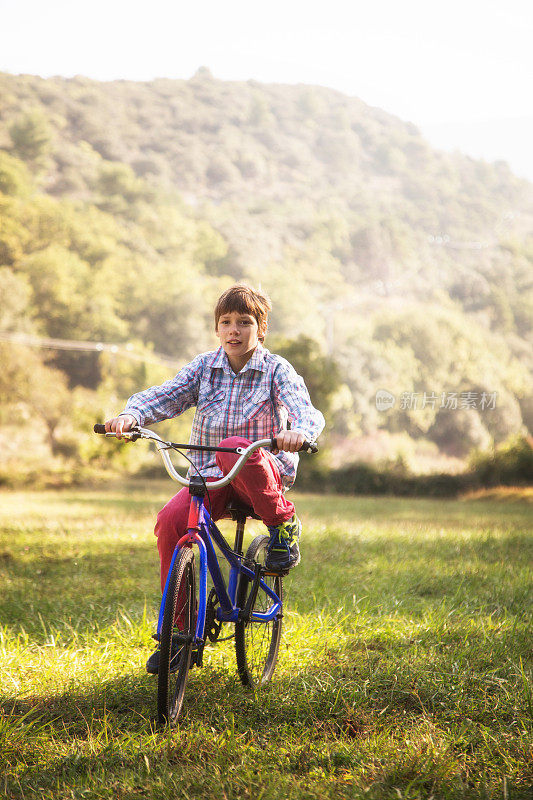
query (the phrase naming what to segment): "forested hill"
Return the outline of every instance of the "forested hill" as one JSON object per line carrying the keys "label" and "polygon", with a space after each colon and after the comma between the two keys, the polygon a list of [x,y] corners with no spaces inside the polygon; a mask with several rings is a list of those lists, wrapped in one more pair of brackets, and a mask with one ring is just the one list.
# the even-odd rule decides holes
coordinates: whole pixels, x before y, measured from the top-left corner
{"label": "forested hill", "polygon": [[390,218],[424,236],[447,236],[458,244],[494,239],[494,226],[504,226],[510,215],[526,212],[531,185],[514,177],[505,163],[489,164],[462,156],[434,152],[413,125],[328,88],[216,81],[205,68],[189,81],[156,80],[150,83],[118,82],[100,83],[84,78],[43,80],[35,77],[0,75],[2,106],[2,145],[9,146],[6,130],[23,108],[40,109],[49,122],[53,137],[52,166],[47,175],[47,189],[51,194],[79,196],[94,184],[94,161],[90,157],[93,150],[106,162],[119,162],[131,166],[135,174],[154,183],[176,187],[191,203],[210,199],[218,203],[232,200],[258,214],[269,200],[275,207],[293,202],[329,203],[356,216],[376,215],[378,223]]}
{"label": "forested hill", "polygon": [[[0,316],[0,332],[25,331],[58,338],[112,341],[166,352],[179,362],[212,344],[209,315],[193,306],[209,304],[231,278],[260,282],[274,300],[270,341],[305,360],[336,362],[341,376],[335,396],[330,396],[330,429],[352,440],[381,431],[427,441],[458,454],[531,425],[532,185],[515,177],[504,163],[491,164],[433,150],[413,125],[326,88],[219,81],[202,68],[189,81],[113,82],[0,74],[0,258],[6,302]],[[498,392],[498,406],[489,414],[480,409],[398,408],[385,415],[377,412],[374,401],[378,387],[396,393]],[[71,382],[97,392],[110,377],[96,361],[61,355],[53,362]]]}

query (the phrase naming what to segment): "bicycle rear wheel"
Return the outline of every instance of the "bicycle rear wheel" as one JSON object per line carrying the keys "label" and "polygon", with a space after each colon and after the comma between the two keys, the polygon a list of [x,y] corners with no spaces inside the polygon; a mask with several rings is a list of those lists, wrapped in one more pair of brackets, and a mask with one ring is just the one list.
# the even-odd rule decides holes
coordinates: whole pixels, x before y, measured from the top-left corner
{"label": "bicycle rear wheel", "polygon": [[[272,677],[277,661],[282,629],[282,620],[280,615],[270,623],[241,621],[236,623],[235,634],[236,657],[239,676],[243,684],[253,687],[268,683]],[[246,554],[246,560],[258,562],[264,565],[269,541],[269,535],[259,535],[251,543]],[[244,608],[248,594],[252,586],[252,582],[241,575],[237,598],[239,608]],[[252,611],[266,612],[272,604],[271,598],[260,588]],[[282,601],[282,580],[280,576],[264,576],[264,580]]]}
{"label": "bicycle rear wheel", "polygon": [[162,624],[160,644],[160,657],[158,675],[158,719],[160,723],[175,724],[181,711],[188,674],[191,662],[192,646],[196,628],[197,608],[196,580],[193,548],[185,547],[179,555],[174,565],[168,588]]}

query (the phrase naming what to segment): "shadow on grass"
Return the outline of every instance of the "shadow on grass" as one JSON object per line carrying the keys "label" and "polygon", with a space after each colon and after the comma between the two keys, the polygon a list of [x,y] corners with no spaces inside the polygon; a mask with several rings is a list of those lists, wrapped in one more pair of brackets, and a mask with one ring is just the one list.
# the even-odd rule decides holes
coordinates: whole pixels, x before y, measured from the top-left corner
{"label": "shadow on grass", "polygon": [[[492,786],[504,772],[503,763],[527,764],[518,733],[528,725],[525,688],[515,665],[527,665],[531,650],[525,620],[531,612],[529,573],[532,543],[525,529],[510,530],[503,520],[485,534],[471,524],[463,538],[458,515],[446,536],[408,538],[409,525],[418,534],[433,505],[426,501],[415,510],[400,502],[395,510],[401,524],[390,525],[390,506],[382,528],[342,535],[342,521],[302,541],[303,563],[286,582],[287,605],[302,626],[314,624],[323,610],[327,623],[309,667],[295,667],[292,675],[283,675],[283,650],[273,684],[254,694],[242,688],[233,672],[212,667],[191,674],[182,724],[170,733],[155,728],[156,681],[140,671],[70,689],[58,696],[37,694],[24,700],[5,694],[0,699],[0,751],[11,776],[8,797],[27,797],[58,786],[69,796],[70,787],[95,789],[94,797],[138,797],[151,782],[164,786],[163,796],[178,796],[182,788],[192,797],[249,796],[240,784],[213,783],[214,767],[229,775],[244,775],[255,788],[273,774],[287,780],[321,771],[335,776],[337,768],[356,770],[362,763],[377,764],[366,783],[408,789],[423,768],[431,772],[429,787],[444,767],[461,772],[467,759],[474,775],[488,774]],[[141,617],[145,595],[159,601],[157,555],[152,543],[125,546],[106,541],[102,551],[79,558],[2,559],[0,568],[4,578],[0,608],[1,622],[11,635],[24,626],[28,635],[16,656],[23,659],[25,646],[50,644],[50,632],[60,631],[60,646],[76,645],[76,638],[97,635],[101,645],[120,608],[134,620]],[[452,759],[438,767],[423,765],[424,752],[431,752],[432,742]],[[497,629],[480,625],[483,613],[516,616]],[[345,796],[335,783],[336,795],[330,794],[325,777],[322,796]],[[493,755],[483,736],[499,741]],[[372,506],[368,504],[358,517],[359,524]],[[323,503],[316,516],[327,520]],[[294,641],[294,648],[314,643]]]}
{"label": "shadow on grass", "polygon": [[112,624],[119,608],[136,617],[142,615],[147,596],[154,608],[160,603],[157,554],[152,544],[137,545],[132,542],[126,547],[108,547],[107,552],[68,558],[55,556],[29,561],[12,558],[2,560],[0,573],[3,579],[2,594],[0,600],[0,622],[13,635],[24,629],[26,639],[38,645],[47,642],[51,636],[60,632],[62,644],[67,644],[99,628]]}
{"label": "shadow on grass", "polygon": [[[286,583],[288,607],[307,614],[322,608],[353,608],[351,599],[364,597],[365,612],[378,617],[391,612],[419,618],[446,602],[449,607],[484,608],[490,613],[520,615],[531,606],[531,587],[527,574],[527,564],[533,560],[533,543],[528,533],[516,532],[503,539],[489,536],[462,541],[401,539],[391,535],[368,540],[353,535],[348,538],[332,533],[302,542],[303,563]],[[108,545],[106,551],[75,558],[47,557],[29,562],[11,557],[3,559],[0,565],[3,581],[0,603],[0,620],[13,636],[23,627],[28,639],[38,645],[47,642],[51,632],[61,632],[62,643],[66,644],[114,621],[119,608],[136,618],[142,615],[146,597],[150,598],[150,614],[155,615],[159,600],[157,553],[153,545],[129,543],[127,547]]]}
{"label": "shadow on grass", "polygon": [[[458,702],[462,696],[490,698],[509,689],[511,679],[520,684],[519,663],[528,659],[529,643],[514,631],[488,641],[485,632],[472,630],[467,619],[443,629],[424,630],[409,638],[401,628],[378,635],[368,626],[361,626],[338,646],[333,632],[320,643],[316,661],[290,675],[280,675],[283,665],[283,644],[277,673],[271,684],[254,692],[242,686],[232,667],[208,666],[190,671],[183,727],[187,727],[198,719],[214,731],[224,730],[229,713],[258,732],[267,732],[272,726],[297,725],[328,721],[328,729],[343,733],[334,720],[342,719],[346,709],[360,709],[363,714],[372,712],[382,718],[407,712],[416,716],[449,714],[451,701]],[[154,726],[157,680],[141,671],[124,674],[55,695],[33,695],[23,700],[7,694],[0,695],[0,708],[5,716],[20,721],[37,717],[45,724],[57,724],[55,735],[66,739],[87,733],[88,720],[99,726],[112,717],[114,733]],[[508,703],[516,704],[516,695],[508,694]],[[232,651],[228,662],[232,663],[235,655]],[[359,723],[353,722],[355,734]]]}
{"label": "shadow on grass", "polygon": [[[516,696],[488,698],[500,708],[497,720],[488,717],[486,687],[473,680],[470,667],[455,676],[455,686],[444,686],[442,680],[457,644],[451,633],[442,643],[444,650],[440,664],[431,664],[422,654],[417,663],[405,655],[406,643],[392,640],[386,645],[369,642],[343,650],[328,649],[318,662],[292,676],[275,677],[272,684],[254,694],[240,685],[236,676],[211,668],[191,673],[180,727],[171,731],[155,726],[156,680],[145,675],[130,674],[53,697],[36,695],[23,701],[5,696],[1,698],[3,751],[8,773],[16,771],[20,796],[36,786],[120,786],[125,798],[127,785],[143,786],[154,780],[180,788],[214,789],[212,765],[226,771],[250,769],[258,786],[272,770],[305,781],[316,770],[336,771],[355,767],[373,754],[380,768],[374,776],[375,785],[409,788],[425,768],[430,783],[445,774],[452,759],[460,771],[468,754],[470,769],[497,774],[479,730],[492,727],[492,737],[501,735],[500,746],[515,758],[526,755],[526,743],[513,742],[507,732],[517,729]],[[435,745],[434,763],[430,764],[423,750],[417,749],[416,737],[430,734]],[[461,728],[459,750],[449,751],[450,729]],[[279,748],[288,755],[280,764]],[[525,785],[519,773],[516,786]],[[13,797],[19,796],[19,792],[13,783]],[[446,744],[439,756],[439,742]]]}

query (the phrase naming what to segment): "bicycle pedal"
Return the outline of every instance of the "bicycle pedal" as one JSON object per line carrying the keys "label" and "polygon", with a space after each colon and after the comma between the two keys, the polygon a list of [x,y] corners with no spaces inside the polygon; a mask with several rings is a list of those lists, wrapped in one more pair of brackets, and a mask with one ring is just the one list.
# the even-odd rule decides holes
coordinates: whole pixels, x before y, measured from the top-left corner
{"label": "bicycle pedal", "polygon": [[173,644],[180,646],[184,646],[191,643],[194,639],[194,636],[190,634],[178,634],[172,634],[172,640]]}
{"label": "bicycle pedal", "polygon": [[262,575],[266,577],[284,577],[288,575],[289,573],[289,569],[275,571],[273,570],[267,570],[265,567],[262,572]]}

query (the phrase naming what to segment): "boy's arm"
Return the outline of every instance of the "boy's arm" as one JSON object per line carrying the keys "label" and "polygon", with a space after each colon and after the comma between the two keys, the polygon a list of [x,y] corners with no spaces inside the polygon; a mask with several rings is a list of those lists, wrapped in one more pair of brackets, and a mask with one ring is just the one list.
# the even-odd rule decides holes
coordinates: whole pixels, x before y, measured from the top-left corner
{"label": "boy's arm", "polygon": [[178,416],[197,402],[199,386],[203,368],[203,358],[199,356],[181,369],[174,378],[158,386],[151,387],[130,397],[123,412],[117,417],[109,420],[105,428],[116,432],[119,438],[121,433],[128,430],[135,424],[142,426]]}
{"label": "boy's arm", "polygon": [[303,440],[314,441],[324,428],[325,421],[321,412],[313,406],[307,388],[303,379],[285,359],[281,360],[276,367],[273,380],[274,395],[277,402],[281,403],[287,410],[291,427],[290,431],[282,430],[275,435],[280,449],[294,452],[301,447]]}

